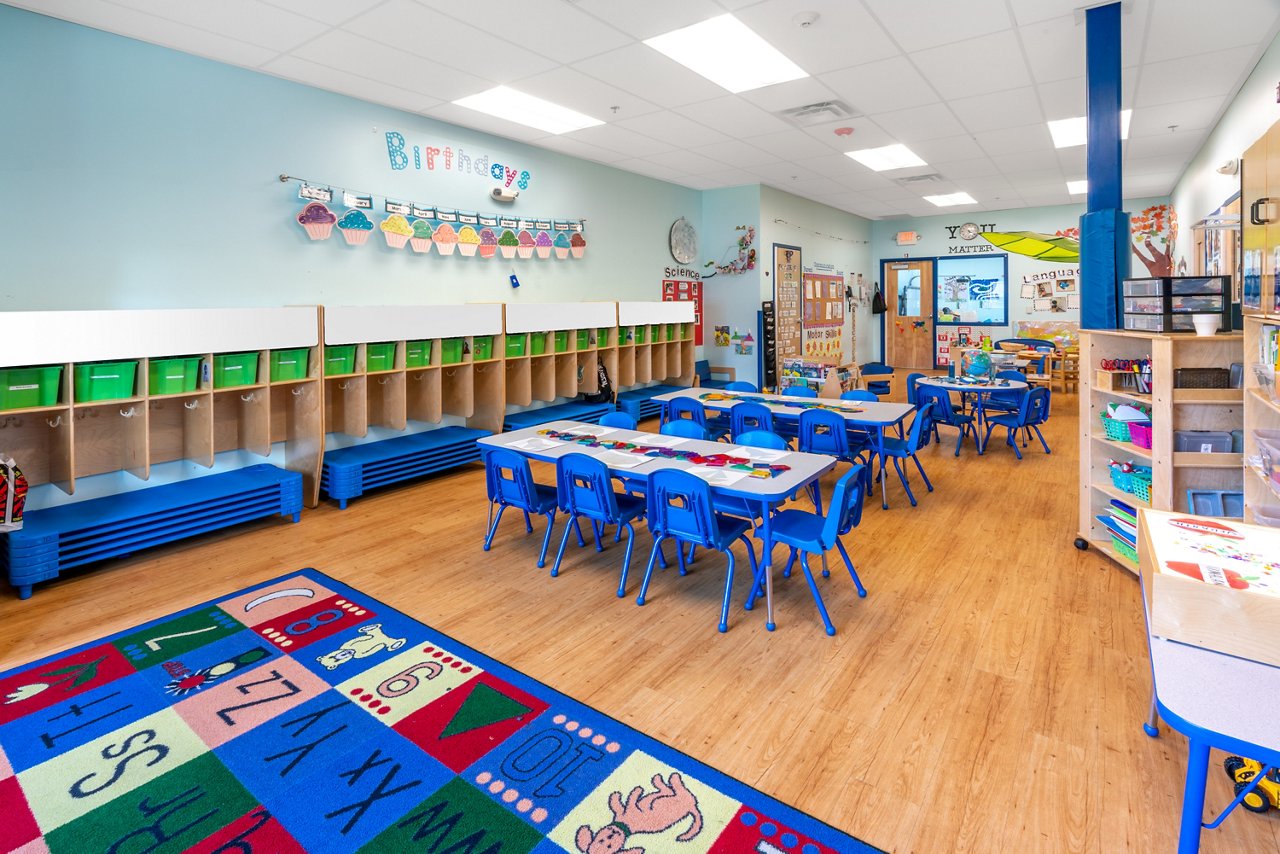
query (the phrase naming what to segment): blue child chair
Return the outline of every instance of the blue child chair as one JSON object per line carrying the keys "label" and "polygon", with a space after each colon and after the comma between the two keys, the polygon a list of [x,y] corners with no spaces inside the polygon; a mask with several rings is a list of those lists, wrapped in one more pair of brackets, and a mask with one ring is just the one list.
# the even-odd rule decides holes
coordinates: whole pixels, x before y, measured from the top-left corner
{"label": "blue child chair", "polygon": [[743,446],[773,450],[785,451],[789,449],[786,440],[778,434],[764,430],[749,430],[735,435],[735,443]]}
{"label": "blue child chair", "polygon": [[[860,524],[868,477],[862,465],[856,465],[840,478],[834,489],[830,508],[825,516],[793,508],[783,510],[773,517],[771,542],[764,545],[769,551],[774,544],[781,543],[790,547],[790,553],[784,574],[788,574],[799,552],[800,563],[828,635],[835,635],[835,630],[808,565],[808,555],[815,553],[822,555],[834,547],[838,550],[846,565],[860,597],[865,597],[866,593],[841,538]],[[764,583],[764,577],[758,573],[745,607],[750,610]],[[823,577],[829,575],[824,563]]]}
{"label": "blue child chair", "polygon": [[763,404],[752,401],[744,401],[735,404],[729,409],[730,425],[730,433],[736,442],[739,435],[751,431],[766,431],[771,432],[775,429],[772,411]]}
{"label": "blue child chair", "polygon": [[707,482],[681,469],[660,469],[649,476],[647,488],[648,499],[647,520],[655,540],[637,600],[637,605],[644,605],[655,563],[661,552],[662,542],[667,539],[675,539],[678,553],[683,543],[724,552],[728,563],[718,630],[724,633],[727,629],[735,559],[731,546],[739,539],[746,547],[754,580],[758,574],[754,549],[745,534],[750,526],[747,521],[718,514],[713,511],[711,491]]}
{"label": "blue child chair", "polygon": [[664,402],[662,423],[666,423],[679,420],[690,420],[705,428],[707,424],[705,409],[701,402],[694,398],[688,397],[677,397]]}
{"label": "blue child chair", "polygon": [[906,402],[914,406],[918,403],[916,397],[918,385],[917,384],[919,380],[925,378],[925,374],[917,372],[912,372],[907,375],[906,380]]}
{"label": "blue child chair", "polygon": [[919,408],[931,408],[932,412],[934,434],[936,437],[938,426],[949,426],[959,430],[954,455],[959,456],[962,443],[965,437],[974,429],[973,416],[956,410],[952,405],[947,390],[925,385],[917,388],[916,401]]}
{"label": "blue child chair", "polygon": [[851,401],[875,402],[880,399],[876,394],[868,389],[855,389],[843,392],[840,396],[840,400]]}
{"label": "blue child chair", "polygon": [[614,493],[608,467],[600,460],[583,453],[570,453],[557,459],[557,503],[573,523],[566,526],[551,573],[553,577],[558,575],[568,538],[569,529],[581,516],[589,519],[596,530],[596,551],[603,551],[597,526],[616,525],[626,530],[628,535],[617,596],[625,596],[626,580],[634,544],[634,529],[631,522],[645,514],[644,498]]}
{"label": "blue child chair", "polygon": [[[930,442],[935,406],[929,405],[918,408],[906,438],[886,438],[884,442],[884,453],[887,458],[891,458],[912,506],[917,506],[917,501],[911,489],[903,464],[908,457],[914,462],[922,477],[929,492],[933,492],[933,487],[916,453]],[[924,393],[921,389],[917,397]]]}
{"label": "blue child chair", "polygon": [[[866,388],[879,396],[889,395],[891,391],[891,382],[894,371],[892,367],[880,362],[869,362],[859,367],[866,383]],[[889,379],[867,379],[871,377],[885,377]]]}
{"label": "blue child chair", "polygon": [[[499,523],[505,510],[511,506],[523,511],[527,533],[533,532],[529,513],[547,516],[548,521],[537,563],[537,567],[543,567],[557,511],[556,488],[539,484],[534,481],[528,459],[516,452],[502,447],[484,452],[486,487],[489,503],[489,518],[483,549],[489,551]],[[585,545],[579,528],[579,545]],[[498,509],[494,516],[495,504]]]}
{"label": "blue child chair", "polygon": [[754,384],[744,381],[732,381],[726,384],[725,389],[727,391],[757,393],[758,389]]}
{"label": "blue child chair", "polygon": [[781,390],[780,394],[791,397],[806,398],[818,398],[817,391],[805,385],[802,386],[791,386],[785,389]]}
{"label": "blue child chair", "polygon": [[[990,392],[984,402],[984,410],[992,410],[1008,412],[1018,412],[1028,389],[1002,389]],[[1002,379],[1021,383],[1025,382],[1025,376],[1019,371],[1008,369],[999,372],[995,375],[996,379]]]}
{"label": "blue child chair", "polygon": [[1050,390],[1042,387],[1033,389],[1025,393],[1019,411],[987,416],[987,430],[984,444],[989,441],[991,433],[996,426],[1004,426],[1007,431],[1006,444],[1013,446],[1018,460],[1023,459],[1015,437],[1019,429],[1025,431],[1024,444],[1033,429],[1047,454],[1051,452],[1038,426],[1047,420],[1050,407]]}
{"label": "blue child chair", "polygon": [[636,419],[629,413],[621,411],[612,411],[607,413],[600,418],[598,423],[602,426],[621,429],[636,430],[638,426]]}
{"label": "blue child chair", "polygon": [[709,441],[711,437],[705,428],[687,419],[682,419],[677,421],[670,421],[662,425],[659,432],[663,435],[676,436],[683,438]]}

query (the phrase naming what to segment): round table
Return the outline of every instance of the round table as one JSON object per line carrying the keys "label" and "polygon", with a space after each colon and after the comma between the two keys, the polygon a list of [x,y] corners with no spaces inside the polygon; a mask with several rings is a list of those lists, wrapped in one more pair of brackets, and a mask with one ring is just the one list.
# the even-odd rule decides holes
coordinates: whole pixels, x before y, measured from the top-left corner
{"label": "round table", "polygon": [[1000,384],[988,384],[968,383],[948,377],[925,377],[917,381],[917,385],[927,385],[964,394],[972,394],[975,400],[974,409],[974,436],[979,455],[984,454],[985,442],[980,426],[985,422],[984,397],[994,391],[1024,391],[1029,387],[1027,382],[1010,380],[1004,381]]}

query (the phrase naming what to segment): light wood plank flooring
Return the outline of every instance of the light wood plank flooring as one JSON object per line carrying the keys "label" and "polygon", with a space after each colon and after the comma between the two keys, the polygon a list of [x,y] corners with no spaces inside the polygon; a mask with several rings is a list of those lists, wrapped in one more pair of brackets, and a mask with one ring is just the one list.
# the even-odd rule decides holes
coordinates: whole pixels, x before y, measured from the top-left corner
{"label": "light wood plank flooring", "polygon": [[[614,597],[622,547],[579,550],[573,545],[557,580],[533,566],[542,525],[529,537],[510,513],[489,554],[481,550],[486,505],[480,467],[355,500],[345,512],[328,505],[305,513],[300,524],[265,522],[144,554],[38,587],[31,601],[0,595],[0,670],[303,566],[314,566],[659,739],[885,849],[896,852],[1159,852],[1175,850],[1185,755],[1184,740],[1166,729],[1153,741],[1141,730],[1149,696],[1149,674],[1136,579],[1101,556],[1076,549],[1076,395],[1056,395],[1047,434],[1054,454],[1031,447],[1020,464],[999,441],[980,459],[968,442],[957,460],[946,441],[921,455],[937,489],[911,508],[894,479],[889,512],[869,502],[862,525],[847,540],[870,596],[860,601],[837,559],[822,586],[839,634],[826,637],[801,575],[776,583],[779,630],[766,633],[762,610],[743,612],[747,573],[741,572],[728,634],[715,632],[724,563],[719,555],[700,556],[691,575],[659,574],[643,609],[633,603],[650,540],[640,533],[629,599]],[[1240,812],[1204,838],[1204,852],[1280,851],[1280,816]],[[1229,801],[1230,791],[1216,754],[1208,801],[1217,808]]]}

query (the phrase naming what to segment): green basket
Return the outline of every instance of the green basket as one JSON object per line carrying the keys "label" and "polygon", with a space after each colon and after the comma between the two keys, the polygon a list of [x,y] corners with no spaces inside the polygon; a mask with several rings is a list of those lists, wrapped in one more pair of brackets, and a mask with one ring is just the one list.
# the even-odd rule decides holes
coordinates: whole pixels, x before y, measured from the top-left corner
{"label": "green basket", "polygon": [[666,336],[665,340],[669,342],[677,340],[676,335],[676,324],[666,324],[665,332]]}
{"label": "green basket", "polygon": [[516,335],[507,335],[505,341],[505,354],[507,358],[517,357],[521,357],[525,355],[525,348],[526,336],[522,334]]}
{"label": "green basket", "polygon": [[309,363],[309,348],[299,348],[272,350],[270,356],[270,381],[275,382],[304,379],[307,375]]}
{"label": "green basket", "polygon": [[1137,564],[1139,560],[1137,550],[1112,532],[1111,536],[1113,549],[1133,563]]}
{"label": "green basket", "polygon": [[1140,500],[1146,502],[1150,502],[1150,492],[1152,484],[1152,480],[1150,474],[1143,474],[1135,472],[1130,475],[1128,491]]}
{"label": "green basket", "polygon": [[554,332],[555,352],[562,353],[568,351],[569,335],[568,331],[563,330]]}
{"label": "green basket", "polygon": [[406,343],[406,368],[417,368],[429,366],[431,357],[431,340],[420,340],[418,341],[410,341]]}
{"label": "green basket", "polygon": [[581,329],[577,331],[576,340],[576,349],[580,351],[585,351],[591,346],[590,341],[590,331],[586,329]]}
{"label": "green basket", "polygon": [[532,333],[530,336],[530,353],[535,356],[545,354],[546,350],[546,333]]}
{"label": "green basket", "polygon": [[75,402],[80,403],[127,398],[133,395],[137,364],[136,360],[119,362],[108,362],[77,364],[74,369]]}
{"label": "green basket", "polygon": [[1100,414],[1101,419],[1107,440],[1126,442],[1132,442],[1130,430],[1129,422],[1116,420],[1109,417],[1105,414]]}
{"label": "green basket", "polygon": [[151,359],[148,366],[148,392],[152,395],[162,395],[194,392],[197,387],[200,361],[200,357],[181,357],[183,358]]}
{"label": "green basket", "polygon": [[326,376],[350,374],[354,372],[355,366],[356,344],[346,344],[344,345],[333,345],[325,347],[325,355],[324,372]]}
{"label": "green basket", "polygon": [[56,405],[63,366],[0,369],[0,410]]}
{"label": "green basket", "polygon": [[648,326],[636,326],[634,330],[634,343],[639,344],[645,344],[647,341]]}
{"label": "green basket", "polygon": [[636,343],[635,338],[635,332],[634,327],[619,327],[619,344],[622,345],[632,344]]}
{"label": "green basket", "polygon": [[258,353],[253,352],[227,354],[214,354],[214,389],[250,385],[257,383]]}
{"label": "green basket", "polygon": [[462,362],[463,356],[463,339],[459,338],[442,339],[441,356],[442,354],[442,364],[456,364]]}
{"label": "green basket", "polygon": [[489,335],[482,336],[473,336],[472,347],[473,361],[480,361],[492,359],[493,354],[493,336]]}
{"label": "green basket", "polygon": [[366,343],[366,372],[389,371],[395,367],[395,358],[396,342],[391,342]]}
{"label": "green basket", "polygon": [[609,346],[610,336],[613,327],[602,327],[597,329],[597,346],[603,348]]}

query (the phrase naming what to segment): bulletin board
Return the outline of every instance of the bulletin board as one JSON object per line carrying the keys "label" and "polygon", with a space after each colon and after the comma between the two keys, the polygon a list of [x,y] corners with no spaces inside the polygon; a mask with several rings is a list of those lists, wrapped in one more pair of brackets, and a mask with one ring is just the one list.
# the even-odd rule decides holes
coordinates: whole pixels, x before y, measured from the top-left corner
{"label": "bulletin board", "polygon": [[805,359],[814,359],[831,364],[843,364],[843,333],[845,314],[844,276],[842,272],[816,270],[803,272],[802,304],[803,328],[803,351]]}
{"label": "bulletin board", "polygon": [[936,325],[1008,326],[1008,297],[1007,254],[993,255],[976,255],[939,258],[936,263],[934,312]]}
{"label": "bulletin board", "polygon": [[694,324],[695,344],[700,346],[703,342],[703,297],[701,281],[676,280],[664,280],[662,286],[662,301],[666,302],[679,301],[689,301],[694,303]]}
{"label": "bulletin board", "polygon": [[774,243],[773,247],[774,257],[774,296],[776,315],[776,356],[778,365],[785,359],[802,357],[802,272],[800,247]]}

